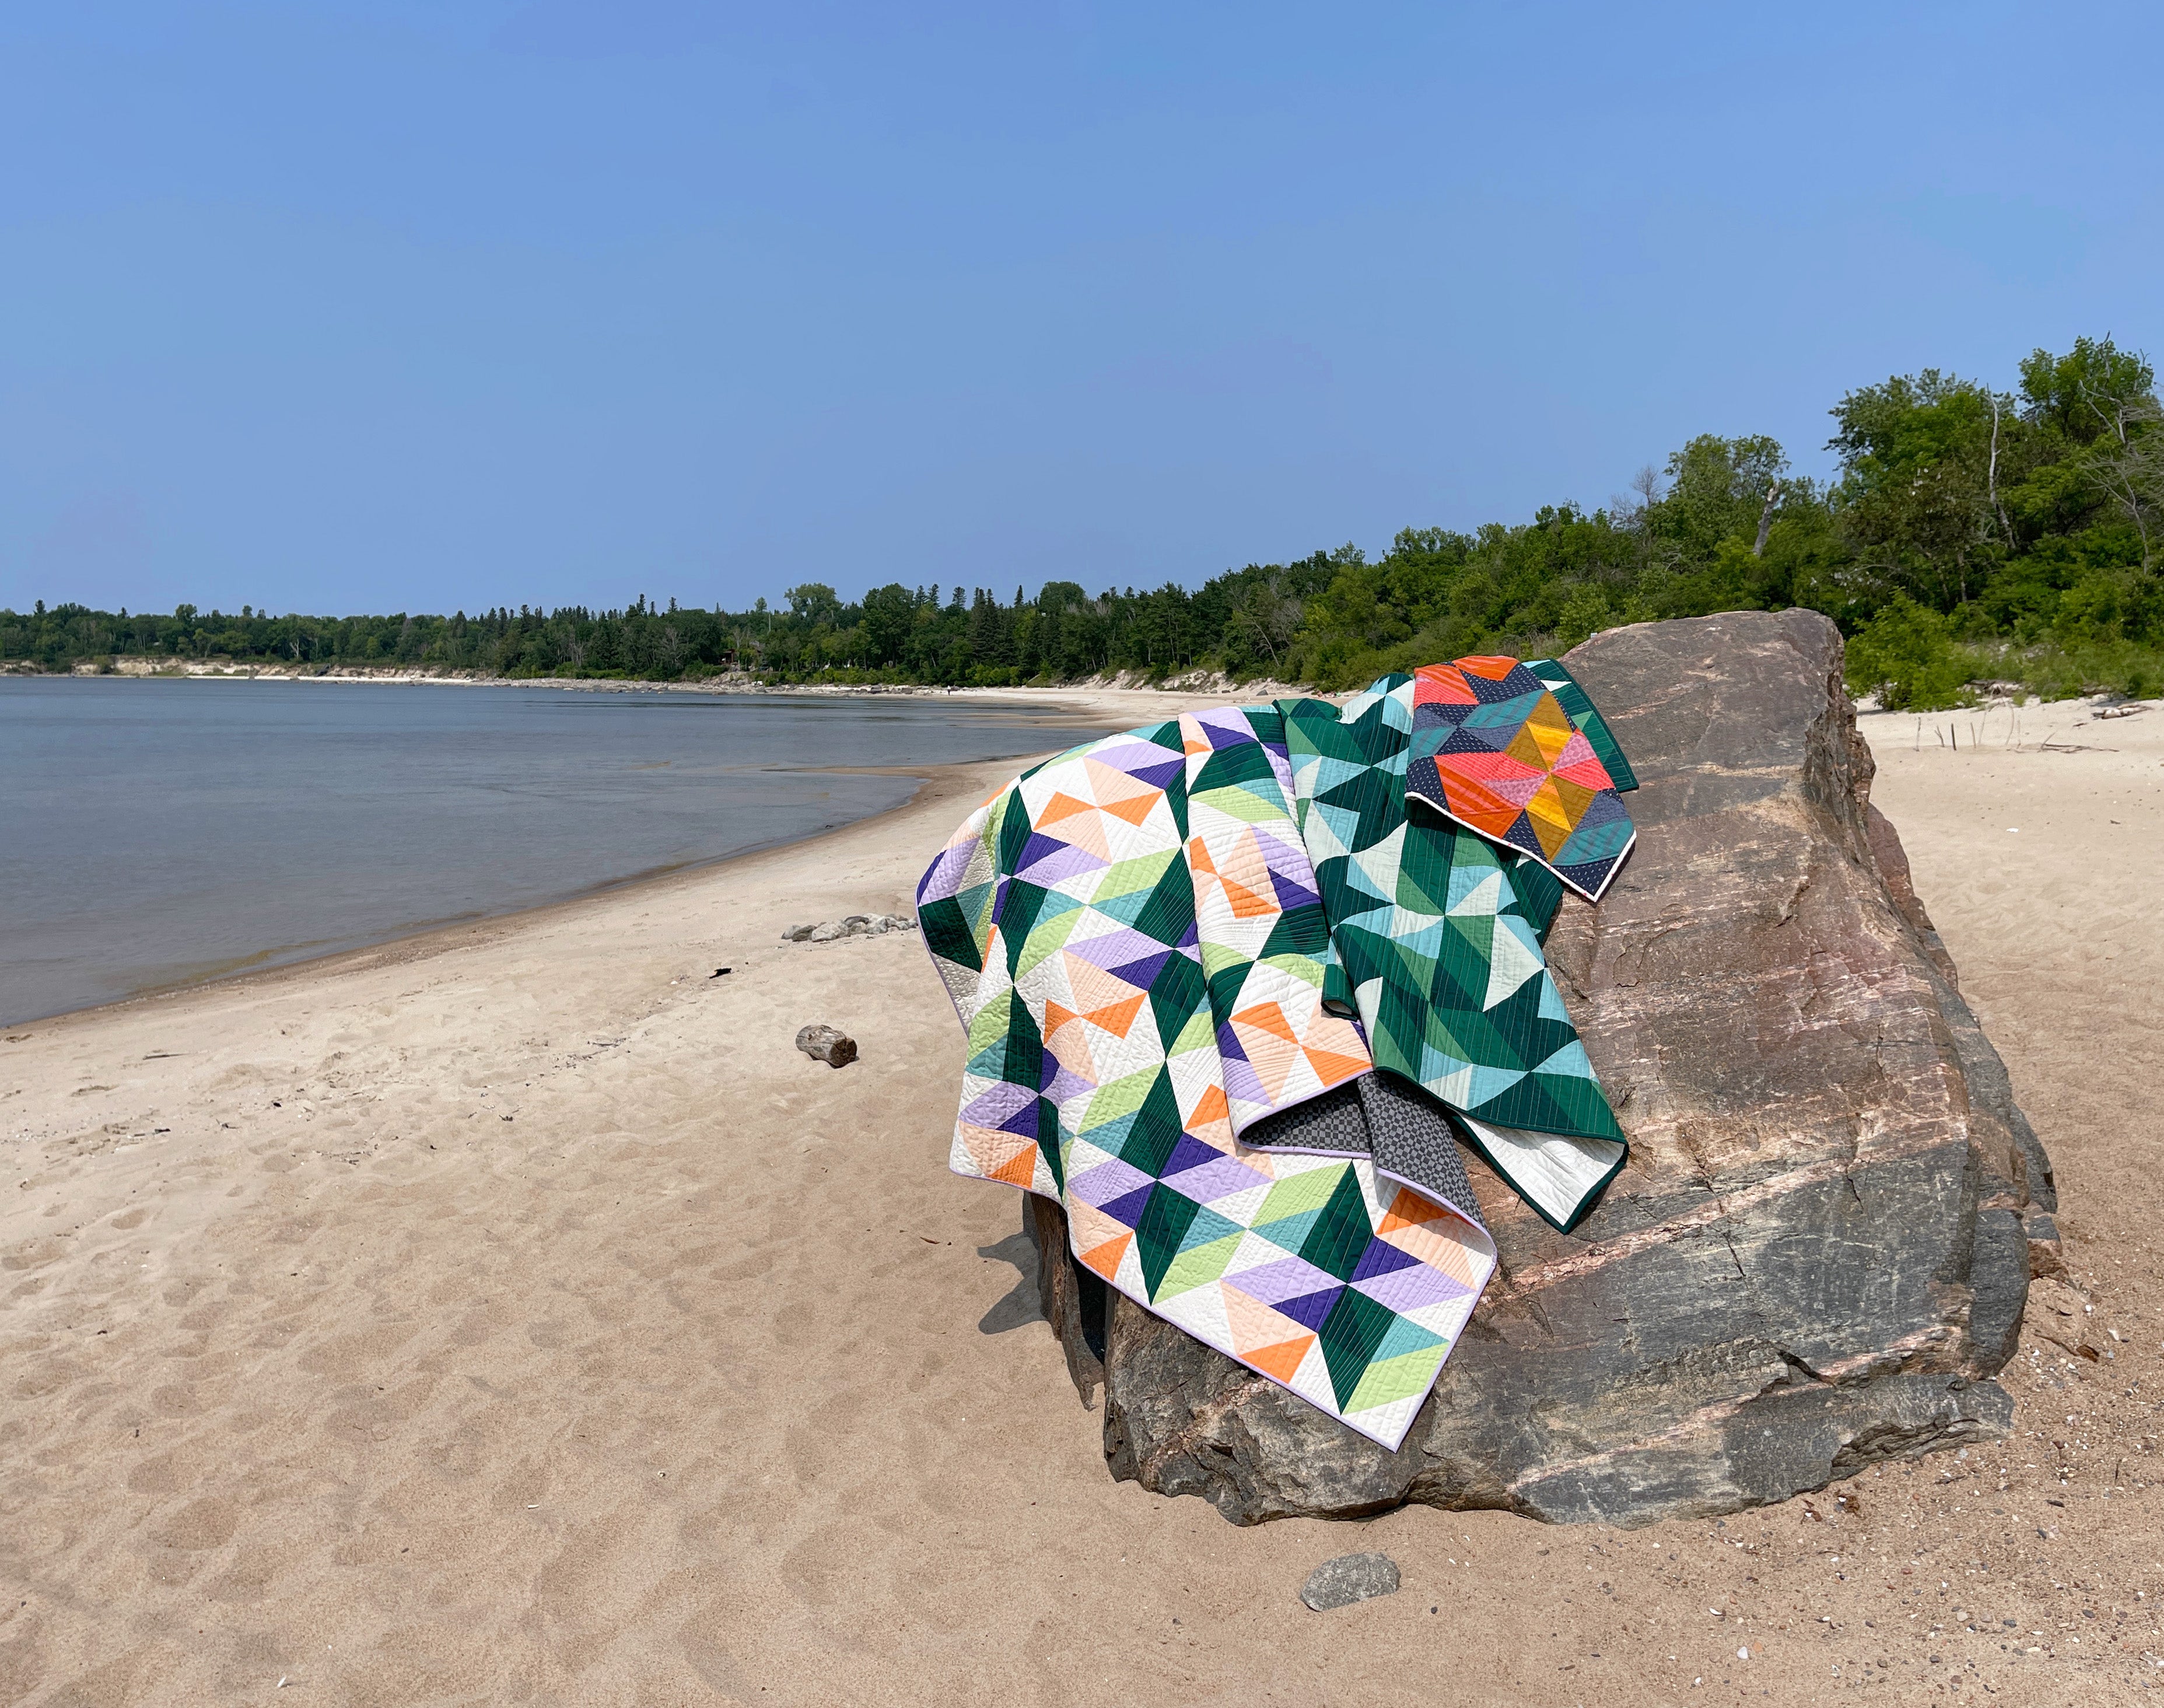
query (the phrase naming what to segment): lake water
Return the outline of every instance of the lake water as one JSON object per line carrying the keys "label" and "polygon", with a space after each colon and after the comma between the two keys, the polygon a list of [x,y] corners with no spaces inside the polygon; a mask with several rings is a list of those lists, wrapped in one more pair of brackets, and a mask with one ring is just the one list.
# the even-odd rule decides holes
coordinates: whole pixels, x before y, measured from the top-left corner
{"label": "lake water", "polygon": [[706,695],[422,685],[0,677],[0,1025],[18,1022],[157,989],[328,954],[803,838],[900,805],[914,790],[909,776],[842,775],[826,766],[918,766],[1026,755],[1071,744],[1091,733],[1032,708],[971,707],[934,699]]}

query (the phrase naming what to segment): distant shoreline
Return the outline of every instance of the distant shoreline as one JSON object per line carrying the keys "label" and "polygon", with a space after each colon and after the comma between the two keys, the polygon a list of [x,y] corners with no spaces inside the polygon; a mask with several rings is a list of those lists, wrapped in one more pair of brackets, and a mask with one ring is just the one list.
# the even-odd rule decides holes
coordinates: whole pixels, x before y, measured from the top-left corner
{"label": "distant shoreline", "polygon": [[1053,685],[984,687],[917,683],[775,683],[744,673],[664,680],[617,677],[506,676],[476,672],[394,667],[292,671],[237,663],[168,661],[132,658],[118,660],[111,670],[79,666],[65,671],[0,667],[0,677],[39,681],[196,681],[551,688],[592,692],[671,692],[761,696],[854,697],[893,696],[980,700],[990,703],[1062,703],[1071,696],[1151,695],[1177,696],[1184,703],[1200,699],[1237,699],[1244,702],[1316,696],[1316,691],[1303,685],[1265,679],[1235,683],[1221,672],[1195,671],[1158,682],[1131,671]]}

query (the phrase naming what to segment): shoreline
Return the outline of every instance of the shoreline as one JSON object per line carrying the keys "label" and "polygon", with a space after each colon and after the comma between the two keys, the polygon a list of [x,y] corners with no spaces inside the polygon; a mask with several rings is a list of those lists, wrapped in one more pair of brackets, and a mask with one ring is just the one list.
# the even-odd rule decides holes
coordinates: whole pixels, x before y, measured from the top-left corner
{"label": "shoreline", "polygon": [[[917,780],[917,788],[893,805],[805,835],[780,837],[716,856],[602,880],[545,901],[392,929],[369,941],[260,965],[153,984],[105,1001],[10,1022],[4,1030],[13,1035],[71,1019],[106,1014],[214,989],[255,987],[304,975],[336,976],[344,970],[376,964],[395,951],[405,961],[490,939],[505,931],[612,897],[650,890],[656,892],[785,849],[813,846],[945,796],[953,777],[1004,765],[1011,775],[1063,749],[1055,747],[998,759],[918,766],[830,766],[784,768],[795,775],[883,775]],[[1114,712],[1140,723],[1164,713],[1158,701],[1208,703],[1191,695],[1128,690],[1053,691],[969,691],[1006,696],[1000,702],[1019,712],[1036,707],[1048,715],[1030,721],[1050,731],[1066,726],[1084,731],[1100,726]],[[511,678],[467,686],[527,686]],[[281,953],[279,946],[253,952],[245,960]],[[1053,691],[1075,696],[1064,704],[1043,696]],[[581,687],[591,685],[561,682],[552,686]]]}
{"label": "shoreline", "polygon": [[369,942],[276,963],[153,985],[104,1002],[13,1022],[4,1029],[12,1035],[108,1015],[210,991],[257,991],[305,978],[333,979],[373,966],[409,964],[493,941],[505,933],[542,924],[609,899],[649,893],[658,898],[680,886],[779,852],[809,848],[862,829],[957,791],[940,786],[990,766],[1025,767],[1040,755],[918,767],[807,767],[803,775],[885,775],[917,779],[918,786],[902,801],[801,836],[785,836],[713,857],[608,879],[543,901],[399,929]]}

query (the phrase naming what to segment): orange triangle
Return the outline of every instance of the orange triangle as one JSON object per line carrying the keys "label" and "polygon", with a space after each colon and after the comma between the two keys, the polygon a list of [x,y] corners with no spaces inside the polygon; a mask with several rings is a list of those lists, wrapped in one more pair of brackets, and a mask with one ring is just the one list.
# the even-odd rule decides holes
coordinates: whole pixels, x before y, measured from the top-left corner
{"label": "orange triangle", "polygon": [[1242,1362],[1280,1382],[1289,1385],[1316,1337],[1311,1333],[1241,1354]]}
{"label": "orange triangle", "polygon": [[1022,1148],[1006,1164],[990,1173],[988,1178],[1026,1189],[1029,1186],[1034,1178],[1038,1154],[1036,1145],[1029,1145]]}
{"label": "orange triangle", "polygon": [[1229,1105],[1221,1086],[1213,1083],[1206,1088],[1194,1110],[1183,1124],[1191,1133],[1216,1123],[1230,1120]]}
{"label": "orange triangle", "polygon": [[1047,1001],[1043,1034],[1048,1038],[1075,1019],[1080,1017],[1056,1002]]}
{"label": "orange triangle", "polygon": [[1232,1019],[1237,1024],[1251,1026],[1292,1043],[1298,1042],[1281,1006],[1274,1001],[1258,1004],[1232,1015]]}
{"label": "orange triangle", "polygon": [[1430,690],[1431,695],[1421,696],[1450,704],[1474,704],[1478,700],[1458,671],[1448,665],[1423,667],[1416,674],[1419,685]]}
{"label": "orange triangle", "polygon": [[1217,875],[1205,841],[1199,837],[1190,838],[1188,849],[1189,862],[1191,871],[1214,876]]}
{"label": "orange triangle", "polygon": [[1251,918],[1282,912],[1274,895],[1266,896],[1252,889],[1221,876],[1220,880],[1236,918]]}
{"label": "orange triangle", "polygon": [[1082,812],[1094,810],[1092,803],[1080,800],[1063,791],[1056,793],[1037,816],[1037,823],[1041,826]]}
{"label": "orange triangle", "polygon": [[1079,1260],[1109,1281],[1114,1279],[1121,1259],[1133,1237],[1130,1232],[1120,1235],[1079,1254]]}
{"label": "orange triangle", "polygon": [[1081,1017],[1119,1038],[1126,1037],[1147,996],[1147,993],[1139,992],[1124,1001],[1091,1010]]}
{"label": "orange triangle", "polygon": [[1350,1080],[1368,1070],[1372,1064],[1367,1060],[1309,1046],[1305,1052],[1308,1061],[1324,1086],[1329,1087]]}
{"label": "orange triangle", "polygon": [[1153,791],[1128,798],[1100,803],[1100,810],[1138,827],[1142,824],[1163,796],[1162,791]]}
{"label": "orange triangle", "polygon": [[1458,669],[1490,680],[1500,680],[1508,675],[1517,665],[1516,659],[1496,655],[1470,655],[1453,661]]}
{"label": "orange triangle", "polygon": [[1378,1229],[1378,1232],[1387,1233],[1439,1219],[1447,1215],[1447,1211],[1401,1187]]}

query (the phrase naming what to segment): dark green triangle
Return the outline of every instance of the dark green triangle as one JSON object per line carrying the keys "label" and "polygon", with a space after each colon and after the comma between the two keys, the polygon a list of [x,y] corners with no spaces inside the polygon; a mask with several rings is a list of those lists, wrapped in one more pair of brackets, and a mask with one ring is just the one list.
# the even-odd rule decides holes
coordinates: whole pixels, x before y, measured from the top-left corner
{"label": "dark green triangle", "polygon": [[1127,1133],[1120,1146],[1120,1159],[1148,1176],[1158,1176],[1177,1144],[1184,1129],[1169,1070],[1160,1068],[1141,1106],[1136,1111]]}
{"label": "dark green triangle", "polygon": [[1154,1185],[1137,1231],[1137,1246],[1148,1295],[1153,1298],[1180,1250],[1183,1241],[1202,1206],[1160,1182]]}
{"label": "dark green triangle", "polygon": [[1320,1215],[1300,1248],[1299,1255],[1305,1261],[1342,1280],[1351,1278],[1374,1232],[1353,1168],[1347,1164]]}
{"label": "dark green triangle", "polygon": [[1349,1401],[1396,1316],[1390,1310],[1349,1285],[1339,1295],[1319,1334],[1336,1401],[1341,1409]]}

